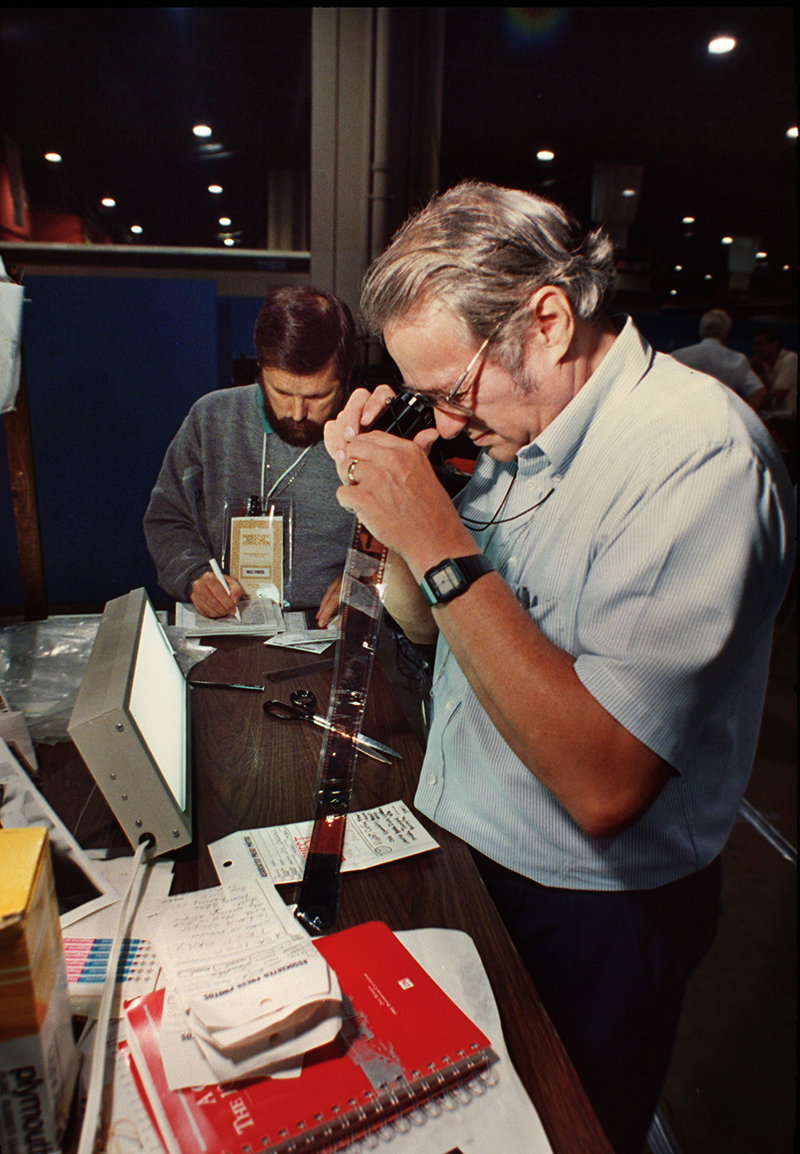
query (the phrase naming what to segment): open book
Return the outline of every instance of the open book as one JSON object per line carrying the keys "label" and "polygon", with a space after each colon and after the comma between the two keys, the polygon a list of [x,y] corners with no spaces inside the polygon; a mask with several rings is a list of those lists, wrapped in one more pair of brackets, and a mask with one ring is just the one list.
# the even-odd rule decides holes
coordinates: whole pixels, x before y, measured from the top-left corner
{"label": "open book", "polygon": [[188,1090],[169,1091],[160,1057],[158,1037],[164,993],[163,989],[127,1003],[128,1043],[134,1076],[169,1154],[240,1154],[257,1149],[260,1154],[278,1154],[285,1150],[332,1148],[376,1129],[399,1114],[423,1113],[426,1103],[486,1074],[494,1059],[489,1040],[451,1000],[383,923],[370,922],[313,942],[337,975],[343,992],[344,1025],[335,1041],[307,1054],[299,1078],[265,1078]]}

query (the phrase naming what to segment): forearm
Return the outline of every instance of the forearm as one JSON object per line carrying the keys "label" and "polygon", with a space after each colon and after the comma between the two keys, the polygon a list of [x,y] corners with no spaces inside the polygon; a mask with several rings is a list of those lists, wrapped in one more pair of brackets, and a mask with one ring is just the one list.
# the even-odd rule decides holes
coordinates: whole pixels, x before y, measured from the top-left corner
{"label": "forearm", "polygon": [[208,545],[194,525],[178,514],[173,517],[163,510],[149,510],[144,523],[145,536],[148,549],[157,571],[159,584],[164,591],[177,600],[189,601],[192,582],[207,569],[211,553]]}
{"label": "forearm", "polygon": [[427,645],[434,644],[438,636],[438,629],[430,608],[421,593],[419,586],[405,562],[396,553],[390,553],[387,562],[384,604],[389,613],[411,642],[418,645]]}

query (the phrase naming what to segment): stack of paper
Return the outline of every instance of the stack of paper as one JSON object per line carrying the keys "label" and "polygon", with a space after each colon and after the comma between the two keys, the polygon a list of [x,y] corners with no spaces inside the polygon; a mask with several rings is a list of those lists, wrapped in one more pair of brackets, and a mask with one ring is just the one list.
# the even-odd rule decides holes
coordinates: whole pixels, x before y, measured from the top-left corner
{"label": "stack of paper", "polygon": [[278,605],[269,599],[256,596],[239,601],[240,620],[232,616],[221,618],[207,618],[197,612],[191,603],[176,603],[175,612],[175,624],[189,637],[229,634],[240,635],[269,635],[284,632],[285,625],[282,612]]}
{"label": "stack of paper", "polygon": [[170,1090],[278,1073],[299,1073],[305,1053],[333,1041],[341,1025],[341,992],[335,975],[276,893],[272,904],[261,887],[240,886],[214,889],[170,899],[167,918],[162,911],[150,935],[168,979],[159,1044]]}

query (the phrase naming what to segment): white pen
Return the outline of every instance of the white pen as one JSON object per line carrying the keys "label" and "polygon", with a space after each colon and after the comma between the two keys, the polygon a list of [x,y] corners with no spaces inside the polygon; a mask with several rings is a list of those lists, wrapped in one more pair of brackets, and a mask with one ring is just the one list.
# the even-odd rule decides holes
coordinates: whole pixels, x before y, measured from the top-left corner
{"label": "white pen", "polygon": [[[217,579],[222,585],[227,593],[230,595],[231,591],[227,581],[216,559],[212,557],[209,562],[212,571]],[[241,615],[237,606],[234,612],[236,618],[241,624]]]}

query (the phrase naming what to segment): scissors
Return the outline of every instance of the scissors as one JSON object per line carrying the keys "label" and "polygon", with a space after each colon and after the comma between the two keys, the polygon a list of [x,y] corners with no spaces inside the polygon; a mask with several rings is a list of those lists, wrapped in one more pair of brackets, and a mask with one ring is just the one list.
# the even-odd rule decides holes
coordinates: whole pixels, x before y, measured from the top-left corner
{"label": "scissors", "polygon": [[[291,692],[289,704],[279,700],[267,700],[262,707],[266,714],[277,719],[287,721],[308,721],[324,729],[332,729],[331,723],[316,713],[317,701],[315,694],[308,689],[299,689]],[[356,738],[356,747],[366,755],[374,759],[388,764],[391,757],[402,759],[402,755],[385,745],[371,738],[360,735]],[[387,753],[389,757],[382,756]]]}

